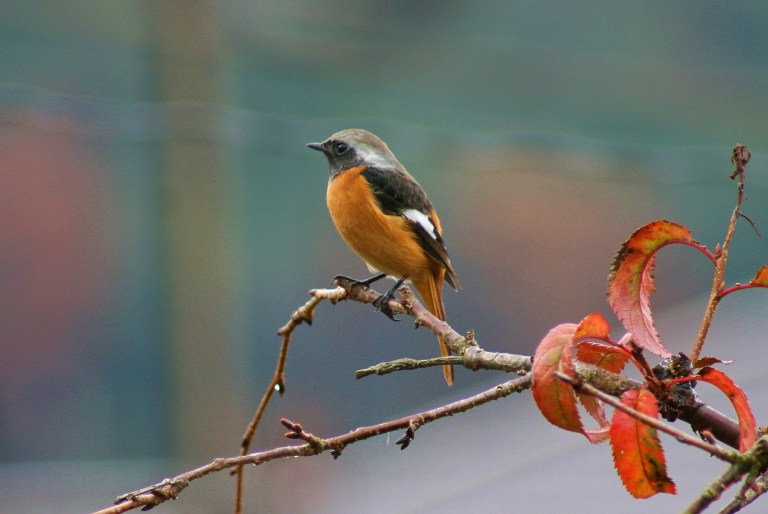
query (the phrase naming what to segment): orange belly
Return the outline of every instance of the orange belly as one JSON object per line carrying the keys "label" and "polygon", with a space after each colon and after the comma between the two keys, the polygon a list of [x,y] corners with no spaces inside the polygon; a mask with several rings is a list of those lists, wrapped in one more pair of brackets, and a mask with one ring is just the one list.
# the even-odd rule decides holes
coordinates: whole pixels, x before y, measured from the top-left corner
{"label": "orange belly", "polygon": [[329,182],[327,193],[327,203],[333,222],[346,243],[370,266],[393,277],[407,279],[430,271],[434,264],[419,244],[416,236],[409,226],[407,220],[401,216],[386,215],[382,212],[366,180],[361,174],[365,167],[356,167],[342,173]]}

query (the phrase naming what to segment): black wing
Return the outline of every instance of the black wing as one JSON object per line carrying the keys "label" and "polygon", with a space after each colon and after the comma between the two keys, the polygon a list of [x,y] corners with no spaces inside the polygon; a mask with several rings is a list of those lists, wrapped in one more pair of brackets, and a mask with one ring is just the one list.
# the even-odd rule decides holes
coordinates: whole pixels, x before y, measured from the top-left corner
{"label": "black wing", "polygon": [[425,192],[414,179],[398,170],[392,169],[383,170],[378,168],[368,167],[361,173],[369,184],[377,200],[386,214],[398,216],[404,216],[404,211],[411,210],[416,210],[425,215],[434,229],[434,235],[428,231],[426,227],[414,220],[406,217],[411,228],[418,237],[419,243],[429,256],[446,269],[446,280],[454,289],[458,289],[458,278],[453,269],[441,234],[433,218],[433,207]]}

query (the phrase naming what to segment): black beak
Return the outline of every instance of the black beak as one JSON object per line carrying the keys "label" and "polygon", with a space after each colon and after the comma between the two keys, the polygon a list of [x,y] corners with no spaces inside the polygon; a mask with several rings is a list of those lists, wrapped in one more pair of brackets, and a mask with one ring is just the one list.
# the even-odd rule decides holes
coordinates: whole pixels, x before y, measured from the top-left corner
{"label": "black beak", "polygon": [[326,150],[322,143],[308,143],[306,146],[309,148],[319,151],[324,152],[325,154]]}

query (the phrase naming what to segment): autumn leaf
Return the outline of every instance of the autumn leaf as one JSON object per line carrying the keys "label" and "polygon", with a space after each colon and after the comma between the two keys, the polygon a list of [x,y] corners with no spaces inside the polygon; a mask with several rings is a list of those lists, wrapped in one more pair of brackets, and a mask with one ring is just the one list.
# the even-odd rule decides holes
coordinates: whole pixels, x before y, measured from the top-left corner
{"label": "autumn leaf", "polygon": [[577,359],[582,362],[594,365],[613,373],[618,373],[622,371],[629,358],[629,354],[625,350],[589,341],[585,341],[577,346]]}
{"label": "autumn leaf", "polygon": [[[615,466],[626,489],[634,498],[647,498],[661,492],[675,494],[676,490],[675,484],[667,475],[665,458],[656,430],[628,414],[617,409],[614,414],[610,429],[610,439]],[[621,397],[621,402],[632,409],[658,419],[658,409],[655,396],[644,389],[626,391]]]}
{"label": "autumn leaf", "polygon": [[540,343],[534,355],[532,368],[533,378],[532,392],[535,403],[546,419],[554,425],[569,431],[582,432],[583,428],[579,415],[574,392],[571,386],[557,377],[556,373],[561,370],[561,361],[564,350],[571,351],[571,343],[577,327],[574,323],[566,323],[557,326],[550,330]]}
{"label": "autumn leaf", "polygon": [[693,240],[691,232],[685,226],[665,220],[660,220],[648,224],[635,231],[629,239],[625,242],[613,261],[608,282],[608,303],[627,330],[633,334],[633,339],[637,345],[665,358],[672,354],[662,344],[654,323],[650,302],[650,295],[655,289],[653,275],[656,253],[659,249],[669,244],[678,243],[693,246],[712,258],[708,251]]}
{"label": "autumn leaf", "polygon": [[574,335],[574,339],[590,337],[603,340],[608,340],[610,333],[610,326],[606,319],[599,313],[591,313],[584,318],[578,325]]}
{"label": "autumn leaf", "polygon": [[754,278],[750,282],[750,284],[755,286],[762,287],[768,287],[768,265],[763,265],[757,272]]}
{"label": "autumn leaf", "polygon": [[700,370],[696,379],[709,383],[721,390],[730,400],[736,412],[739,422],[740,433],[739,444],[739,451],[743,452],[752,447],[756,439],[756,421],[748,400],[743,390],[738,386],[723,372],[711,367],[706,367]]}
{"label": "autumn leaf", "polygon": [[606,417],[603,402],[591,395],[583,393],[577,393],[578,400],[590,416],[598,423],[598,429],[591,429],[583,428],[582,432],[592,444],[597,444],[603,442],[609,438],[610,424]]}
{"label": "autumn leaf", "polygon": [[563,348],[561,360],[561,371],[568,376],[575,376],[574,361],[574,355],[573,348],[577,345],[579,340],[586,343],[585,339],[592,337],[599,340],[608,340],[610,328],[608,323],[602,315],[598,313],[593,313],[588,315],[576,326],[571,340],[566,343],[567,346]]}
{"label": "autumn leaf", "polygon": [[714,357],[710,356],[706,356],[698,359],[693,365],[694,368],[701,368],[714,365],[715,364],[723,364],[728,365],[734,362],[731,360],[724,360]]}

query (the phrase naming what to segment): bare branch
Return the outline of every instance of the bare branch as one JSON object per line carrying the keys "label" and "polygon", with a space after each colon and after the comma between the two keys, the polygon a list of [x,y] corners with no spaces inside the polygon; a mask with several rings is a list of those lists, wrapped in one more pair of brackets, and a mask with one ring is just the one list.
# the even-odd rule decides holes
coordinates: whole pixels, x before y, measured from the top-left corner
{"label": "bare branch", "polygon": [[[768,465],[768,441],[764,435],[755,444],[752,448],[743,454],[739,454],[739,459],[733,463],[726,471],[705,489],[702,493],[683,513],[688,514],[697,514],[702,512],[721,497],[722,493],[742,478],[746,474],[751,475],[745,482],[745,488],[750,487],[757,473]],[[726,507],[725,512],[736,512],[742,507],[734,504],[732,508]]]}
{"label": "bare branch", "polygon": [[768,477],[765,472],[753,481],[746,480],[740,491],[728,505],[721,509],[720,514],[732,514],[741,510],[753,502],[768,491]]}
{"label": "bare branch", "polygon": [[701,353],[707,334],[712,323],[717,306],[723,297],[721,293],[724,287],[724,277],[731,243],[738,220],[742,217],[741,206],[745,196],[744,191],[746,176],[746,166],[752,155],[746,146],[737,144],[733,151],[732,161],[736,168],[730,176],[731,180],[738,178],[738,190],[736,204],[731,217],[721,249],[716,255],[714,276],[709,298],[703,319],[692,347],[689,357],[692,362],[697,362]]}
{"label": "bare branch", "polygon": [[[294,330],[303,323],[311,325],[316,308],[322,300],[327,300],[334,304],[346,297],[346,291],[338,287],[333,289],[314,289],[310,291],[312,298],[292,313],[288,322],[278,330],[278,335],[282,336],[282,342],[274,374],[261,400],[257,409],[242,438],[240,455],[246,455],[250,448],[252,441],[261,419],[274,393],[278,392],[282,395],[285,390],[285,372],[289,347]],[[242,513],[243,485],[243,467],[239,465],[235,471],[236,475],[235,513]]]}
{"label": "bare branch", "polygon": [[209,474],[232,468],[241,468],[248,464],[258,465],[277,459],[312,456],[329,451],[336,459],[348,445],[377,436],[399,430],[409,430],[408,438],[399,442],[401,449],[407,447],[417,429],[436,420],[462,413],[489,402],[526,390],[530,385],[530,376],[526,375],[504,383],[472,396],[440,407],[376,425],[358,428],[344,435],[323,439],[308,433],[298,424],[288,420],[280,421],[290,430],[288,438],[305,440],[307,444],[276,448],[271,450],[228,458],[219,458],[205,465],[154,485],[119,497],[115,500],[116,506],[102,510],[98,514],[125,512],[132,509],[156,506],[168,500],[175,499],[188,484]]}

